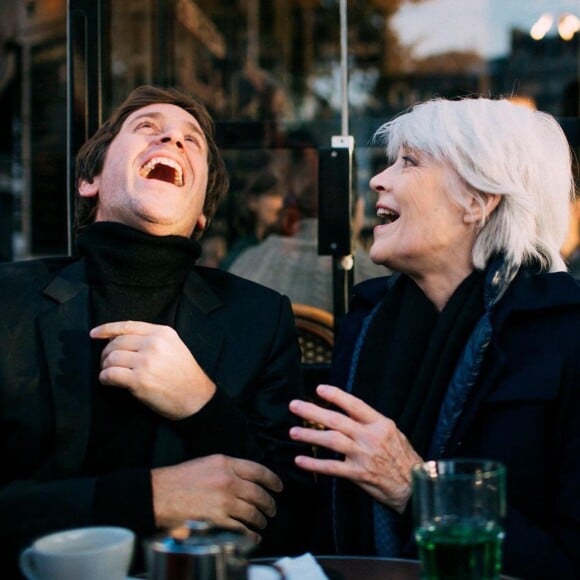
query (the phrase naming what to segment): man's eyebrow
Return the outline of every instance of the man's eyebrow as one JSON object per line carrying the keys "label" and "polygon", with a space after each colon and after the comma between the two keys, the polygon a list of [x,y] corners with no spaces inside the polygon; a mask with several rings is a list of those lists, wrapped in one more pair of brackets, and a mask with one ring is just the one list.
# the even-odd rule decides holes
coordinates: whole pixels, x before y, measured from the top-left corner
{"label": "man's eyebrow", "polygon": [[[144,118],[151,118],[155,120],[159,120],[163,118],[164,114],[157,112],[147,112],[136,115],[130,122],[132,124]],[[206,138],[205,134],[198,125],[192,122],[188,121],[186,124],[190,130],[190,131],[199,135],[205,140]]]}

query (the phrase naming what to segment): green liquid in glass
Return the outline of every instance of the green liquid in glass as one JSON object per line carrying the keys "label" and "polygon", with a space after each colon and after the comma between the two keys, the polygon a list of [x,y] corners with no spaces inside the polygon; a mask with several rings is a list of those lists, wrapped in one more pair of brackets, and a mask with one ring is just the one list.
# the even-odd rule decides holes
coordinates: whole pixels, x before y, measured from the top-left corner
{"label": "green liquid in glass", "polygon": [[422,564],[422,578],[432,580],[493,580],[499,578],[501,567],[501,547],[504,534],[502,528],[496,524],[484,527],[467,524],[450,523],[450,524],[416,530],[416,538],[419,548],[419,553]]}

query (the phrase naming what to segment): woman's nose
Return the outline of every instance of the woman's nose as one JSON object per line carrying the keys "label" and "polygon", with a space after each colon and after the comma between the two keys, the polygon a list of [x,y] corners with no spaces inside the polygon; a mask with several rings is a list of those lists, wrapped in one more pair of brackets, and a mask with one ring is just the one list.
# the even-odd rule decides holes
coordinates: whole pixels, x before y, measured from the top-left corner
{"label": "woman's nose", "polygon": [[388,190],[389,186],[389,168],[387,167],[386,169],[371,178],[369,184],[371,189],[376,192]]}

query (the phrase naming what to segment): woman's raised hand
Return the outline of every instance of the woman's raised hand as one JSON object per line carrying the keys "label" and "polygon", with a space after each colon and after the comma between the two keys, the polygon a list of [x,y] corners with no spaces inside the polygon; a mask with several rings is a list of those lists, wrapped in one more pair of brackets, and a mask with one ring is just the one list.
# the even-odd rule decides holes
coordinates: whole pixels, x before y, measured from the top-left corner
{"label": "woman's raised hand", "polygon": [[305,421],[322,426],[323,429],[293,427],[290,431],[290,437],[294,440],[329,449],[341,456],[335,459],[326,459],[300,455],[295,458],[296,464],[305,470],[348,479],[359,486],[377,500],[391,507],[399,513],[403,513],[411,494],[411,468],[422,460],[393,421],[382,415],[360,399],[336,387],[328,385],[318,385],[316,392],[321,399],[344,412],[327,409],[306,401],[294,400],[290,402],[290,410]]}

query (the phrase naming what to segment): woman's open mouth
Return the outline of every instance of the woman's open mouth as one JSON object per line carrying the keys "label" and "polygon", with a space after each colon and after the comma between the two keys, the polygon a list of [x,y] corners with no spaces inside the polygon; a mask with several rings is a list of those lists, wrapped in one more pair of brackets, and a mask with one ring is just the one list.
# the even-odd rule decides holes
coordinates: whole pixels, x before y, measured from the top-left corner
{"label": "woman's open mouth", "polygon": [[381,207],[377,209],[376,215],[379,220],[381,225],[385,225],[390,224],[394,222],[399,218],[399,214],[393,210],[386,208]]}

